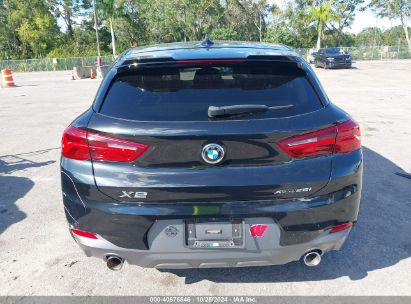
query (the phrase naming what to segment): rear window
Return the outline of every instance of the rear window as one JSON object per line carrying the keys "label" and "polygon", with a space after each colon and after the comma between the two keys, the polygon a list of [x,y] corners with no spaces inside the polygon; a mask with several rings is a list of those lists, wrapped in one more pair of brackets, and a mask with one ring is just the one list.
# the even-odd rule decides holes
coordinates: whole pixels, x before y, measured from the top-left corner
{"label": "rear window", "polygon": [[196,66],[143,69],[118,75],[114,80],[111,85],[100,110],[102,114],[118,118],[142,121],[209,121],[208,112],[209,106],[225,106],[251,104],[261,104],[269,106],[294,105],[288,109],[276,110],[240,117],[234,119],[257,119],[287,117],[313,111],[322,107],[321,103],[316,93],[305,76],[305,72],[298,68],[295,63],[266,63],[245,63],[237,65],[217,66]]}

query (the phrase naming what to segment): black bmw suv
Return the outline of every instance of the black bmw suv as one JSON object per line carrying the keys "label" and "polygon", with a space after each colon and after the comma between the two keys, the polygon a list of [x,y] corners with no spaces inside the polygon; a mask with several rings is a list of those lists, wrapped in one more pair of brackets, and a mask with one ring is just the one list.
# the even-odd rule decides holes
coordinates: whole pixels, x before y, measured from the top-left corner
{"label": "black bmw suv", "polygon": [[201,43],[170,44],[131,49],[118,58],[101,84],[91,108],[74,120],[64,132],[62,140],[61,175],[64,207],[72,236],[87,255],[102,258],[110,269],[119,270],[125,261],[145,267],[171,268],[256,266],[288,263],[301,259],[309,266],[317,265],[325,252],[340,249],[357,219],[360,200],[362,173],[362,156],[359,126],[348,114],[331,103],[309,65],[298,55],[287,47],[260,43],[215,43],[207,39]]}
{"label": "black bmw suv", "polygon": [[325,48],[319,50],[316,57],[315,56],[314,63],[315,67],[321,67],[325,69],[334,68],[346,68],[350,69],[352,66],[352,59],[350,54],[344,51],[339,48]]}

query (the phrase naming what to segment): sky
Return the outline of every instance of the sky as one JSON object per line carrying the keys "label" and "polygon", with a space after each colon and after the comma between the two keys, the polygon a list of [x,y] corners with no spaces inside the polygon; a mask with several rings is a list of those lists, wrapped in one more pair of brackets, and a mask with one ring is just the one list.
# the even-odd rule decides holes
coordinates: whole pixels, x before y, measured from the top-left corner
{"label": "sky", "polygon": [[[346,31],[356,34],[362,31],[362,29],[369,27],[374,27],[376,26],[382,29],[387,29],[393,26],[399,25],[401,23],[395,20],[393,21],[386,18],[380,19],[382,18],[377,19],[371,10],[368,9],[364,11],[356,13],[355,19],[351,27],[346,29]],[[269,0],[269,2],[277,4],[280,8],[285,6],[290,0]]]}
{"label": "sky", "polygon": [[354,22],[352,26],[348,31],[356,34],[360,32],[363,28],[370,27],[375,27],[375,26],[379,27],[384,30],[389,28],[400,24],[400,21],[396,20],[390,20],[386,18],[380,19],[382,18],[376,18],[372,11],[368,10],[365,10],[367,11],[357,13]]}

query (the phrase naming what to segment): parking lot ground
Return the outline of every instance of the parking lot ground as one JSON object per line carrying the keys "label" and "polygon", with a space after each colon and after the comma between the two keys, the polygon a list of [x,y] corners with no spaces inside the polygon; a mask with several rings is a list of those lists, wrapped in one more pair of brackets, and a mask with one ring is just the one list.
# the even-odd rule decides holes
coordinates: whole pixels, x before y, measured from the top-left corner
{"label": "parking lot ground", "polygon": [[300,261],[281,266],[227,269],[201,269],[170,271],[162,271],[127,265],[119,272],[109,271],[101,260],[85,256],[70,237],[64,216],[60,188],[59,163],[59,146],[62,132],[74,117],[89,107],[99,84],[98,80],[70,80],[70,72],[15,73],[16,88],[0,90],[0,295],[411,295],[411,180],[397,175],[398,172],[411,172],[411,61],[356,63],[351,70],[315,70],[332,101],[352,114],[362,127],[365,163],[363,193],[359,221],[342,250],[325,255],[319,267],[307,268]]}

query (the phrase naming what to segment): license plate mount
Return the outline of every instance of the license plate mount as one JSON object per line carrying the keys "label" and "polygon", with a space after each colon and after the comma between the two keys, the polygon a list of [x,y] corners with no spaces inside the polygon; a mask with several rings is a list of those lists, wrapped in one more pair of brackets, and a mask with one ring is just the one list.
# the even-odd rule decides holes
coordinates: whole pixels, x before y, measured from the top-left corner
{"label": "license plate mount", "polygon": [[186,221],[185,229],[186,231],[186,243],[189,248],[214,249],[244,248],[244,225],[243,220],[239,219],[227,220],[206,220],[203,219],[199,220],[190,220]]}

